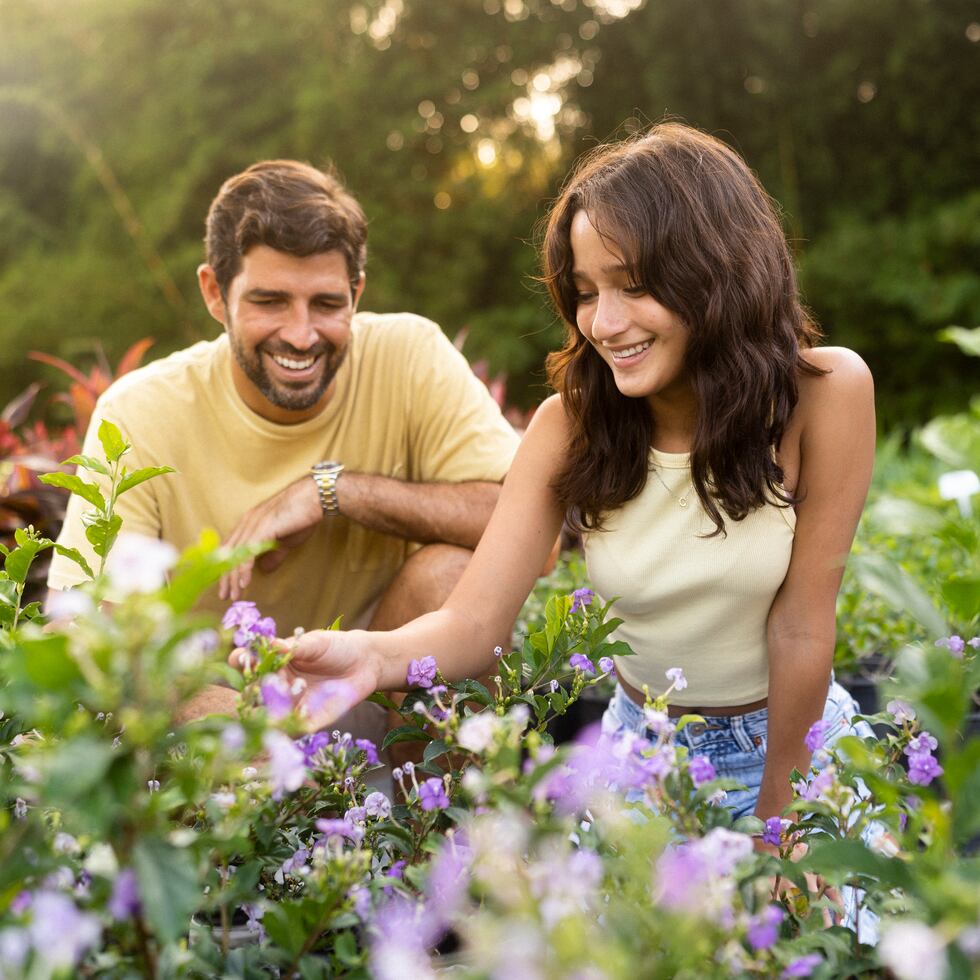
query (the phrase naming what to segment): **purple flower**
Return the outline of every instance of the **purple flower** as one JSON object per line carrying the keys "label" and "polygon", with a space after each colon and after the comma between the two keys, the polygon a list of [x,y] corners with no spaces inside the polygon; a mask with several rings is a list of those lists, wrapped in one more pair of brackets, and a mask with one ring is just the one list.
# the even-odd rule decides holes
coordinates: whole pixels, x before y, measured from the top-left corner
{"label": "purple flower", "polygon": [[334,818],[330,819],[322,818],[315,821],[316,827],[328,842],[333,839],[344,840],[349,840],[356,845],[363,839],[363,830],[345,819],[341,818]]}
{"label": "purple flower", "polygon": [[893,699],[886,704],[886,709],[893,717],[896,723],[901,724],[907,721],[913,721],[916,717],[916,712],[910,703],[902,699]]}
{"label": "purple flower", "polygon": [[836,772],[832,766],[828,766],[810,780],[797,782],[794,786],[800,798],[809,802],[817,801],[829,791],[834,784]]}
{"label": "purple flower", "polygon": [[423,811],[431,811],[437,809],[446,809],[450,804],[443,781],[435,776],[424,781],[419,788],[419,798]]}
{"label": "purple flower", "polygon": [[790,978],[795,978],[808,977],[812,974],[813,970],[823,962],[823,958],[818,953],[811,953],[803,956],[790,962],[780,976],[786,980]]}
{"label": "purple flower", "polygon": [[381,819],[388,819],[391,814],[391,802],[385,794],[379,791],[375,791],[367,795],[364,802],[364,807],[367,815]]}
{"label": "purple flower", "polygon": [[331,741],[329,734],[324,731],[319,731],[301,737],[295,743],[303,752],[306,766],[311,767],[313,766],[320,752],[330,747]]}
{"label": "purple flower", "polygon": [[30,907],[33,901],[33,897],[32,893],[26,890],[22,890],[12,899],[9,908],[10,912],[14,915],[20,915]]}
{"label": "purple flower", "polygon": [[907,755],[912,756],[913,754],[926,753],[933,751],[938,747],[938,741],[927,731],[923,730],[915,737],[910,740],[904,751]]}
{"label": "purple flower", "polygon": [[135,873],[132,869],[126,868],[119,872],[114,883],[111,896],[107,905],[107,909],[114,919],[119,920],[127,919],[137,914],[141,906],[137,879]]}
{"label": "purple flower", "polygon": [[967,644],[974,649],[980,649],[980,636],[976,636],[967,641]]}
{"label": "purple flower", "polygon": [[765,823],[765,830],[761,838],[763,842],[776,846],[781,845],[783,826],[782,818],[775,816],[767,819]]}
{"label": "purple flower", "polygon": [[825,739],[829,725],[826,721],[820,719],[811,725],[804,740],[805,747],[812,753],[824,747]]}
{"label": "purple flower", "polygon": [[277,731],[267,731],[262,742],[268,754],[268,770],[273,789],[273,798],[277,800],[285,793],[294,791],[302,785],[306,777],[306,758],[302,748],[286,735]]}
{"label": "purple flower", "polygon": [[594,591],[588,588],[580,588],[572,592],[572,603],[570,611],[572,613],[583,610],[590,605],[593,600],[595,595]]}
{"label": "purple flower", "polygon": [[609,657],[602,657],[599,661],[599,669],[602,674],[611,674],[615,672],[615,667],[613,659]]}
{"label": "purple flower", "polygon": [[943,774],[943,769],[932,755],[926,752],[920,752],[909,755],[909,781],[914,784],[924,786],[929,784],[935,778]]}
{"label": "purple flower", "polygon": [[426,688],[431,687],[436,678],[437,666],[435,658],[431,656],[427,656],[420,659],[410,661],[407,673],[407,683],[411,686]]}
{"label": "purple flower", "polygon": [[241,647],[249,646],[258,637],[274,638],[276,634],[276,625],[272,617],[262,617],[254,602],[246,601],[235,601],[225,613],[222,620],[222,627],[226,629],[237,626],[233,639],[235,645]]}
{"label": "purple flower", "polygon": [[370,739],[355,739],[354,746],[365,753],[368,764],[373,765],[379,765],[380,762],[376,746]]}
{"label": "purple flower", "polygon": [[241,905],[241,910],[246,914],[247,920],[245,925],[248,932],[257,937],[260,943],[266,939],[266,932],[261,924],[261,920],[264,916],[266,910],[259,905],[254,903]]}
{"label": "purple flower", "polygon": [[570,658],[569,662],[571,667],[576,670],[580,670],[588,674],[595,674],[595,667],[591,660],[583,654],[573,654]]}
{"label": "purple flower", "polygon": [[716,778],[717,774],[715,769],[708,757],[704,756],[694,756],[689,763],[688,770],[694,783],[695,787],[699,787],[703,784]]}
{"label": "purple flower", "polygon": [[274,721],[279,721],[291,713],[293,706],[293,701],[289,687],[285,680],[278,675],[274,674],[265,678],[260,685],[261,698],[269,716]]}
{"label": "purple flower", "polygon": [[310,851],[306,848],[300,848],[294,852],[292,856],[283,862],[280,870],[285,874],[290,874],[298,872],[306,867],[310,856]]}
{"label": "purple flower", "polygon": [[758,916],[752,920],[747,931],[747,940],[754,950],[768,949],[775,944],[778,938],[778,929],[784,917],[783,909],[770,905]]}
{"label": "purple flower", "polygon": [[346,681],[338,679],[331,679],[311,688],[306,695],[304,705],[306,716],[317,717],[329,704],[332,717],[337,718],[358,703],[359,699],[354,687]]}
{"label": "purple flower", "polygon": [[674,689],[680,691],[684,689],[688,686],[688,682],[681,667],[673,667],[665,671],[665,675],[671,682]]}
{"label": "purple flower", "polygon": [[432,977],[433,973],[427,948],[439,938],[441,932],[423,904],[396,894],[377,909],[370,941],[370,975],[376,980],[402,980],[406,977]]}
{"label": "purple flower", "polygon": [[69,898],[57,892],[39,891],[34,896],[32,907],[32,921],[29,928],[33,948],[46,968],[42,972],[46,975],[50,972],[60,972],[75,965],[86,951],[97,942],[101,934],[101,926],[96,916],[81,912]]}
{"label": "purple flower", "polygon": [[935,646],[947,648],[954,657],[962,658],[966,644],[964,640],[958,635],[955,634],[947,638],[943,638],[935,642]]}

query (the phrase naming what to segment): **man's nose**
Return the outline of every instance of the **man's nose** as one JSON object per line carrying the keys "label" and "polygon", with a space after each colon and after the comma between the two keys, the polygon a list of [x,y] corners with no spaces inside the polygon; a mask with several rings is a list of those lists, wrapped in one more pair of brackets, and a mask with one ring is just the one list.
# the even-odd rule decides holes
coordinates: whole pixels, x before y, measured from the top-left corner
{"label": "man's nose", "polygon": [[304,306],[298,306],[291,309],[289,321],[281,327],[278,332],[279,339],[298,351],[305,351],[316,345],[319,341],[319,335],[315,329],[310,311]]}

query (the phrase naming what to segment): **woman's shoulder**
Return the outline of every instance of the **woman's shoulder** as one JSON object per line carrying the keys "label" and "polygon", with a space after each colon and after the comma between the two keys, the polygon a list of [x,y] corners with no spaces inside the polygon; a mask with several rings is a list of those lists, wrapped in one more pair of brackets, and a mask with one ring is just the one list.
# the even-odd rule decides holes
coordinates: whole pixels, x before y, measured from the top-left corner
{"label": "woman's shoulder", "polygon": [[829,379],[833,385],[873,385],[871,372],[864,360],[854,351],[844,347],[818,347],[802,351],[802,361],[819,370],[819,374],[804,373],[801,382],[801,386],[808,380]]}

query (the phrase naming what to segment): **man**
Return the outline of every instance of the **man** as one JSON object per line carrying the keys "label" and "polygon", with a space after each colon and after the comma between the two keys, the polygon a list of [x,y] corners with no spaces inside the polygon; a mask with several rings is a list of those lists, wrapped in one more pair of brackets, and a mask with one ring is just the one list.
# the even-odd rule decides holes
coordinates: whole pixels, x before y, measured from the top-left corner
{"label": "man", "polygon": [[[279,634],[328,624],[340,614],[346,627],[390,629],[440,605],[458,579],[490,516],[518,440],[484,388],[434,323],[408,314],[380,315],[355,312],[365,284],[366,221],[360,206],[333,176],[294,161],[266,161],[227,181],[208,211],[205,262],[197,272],[204,303],[225,332],[124,376],[100,398],[82,452],[98,456],[97,426],[104,417],[116,423],[134,447],[128,467],[173,464],[180,473],[148,481],[119,498],[124,529],[166,539],[180,549],[197,540],[203,527],[215,527],[228,545],[274,539],[277,549],[236,571],[202,599],[200,608],[221,612],[233,598],[246,597],[276,621]],[[86,504],[73,495],[59,541],[91,555],[80,518]],[[65,589],[82,581],[78,567],[56,556],[47,581],[51,589]],[[216,689],[194,708],[195,713],[230,707],[231,692]]]}

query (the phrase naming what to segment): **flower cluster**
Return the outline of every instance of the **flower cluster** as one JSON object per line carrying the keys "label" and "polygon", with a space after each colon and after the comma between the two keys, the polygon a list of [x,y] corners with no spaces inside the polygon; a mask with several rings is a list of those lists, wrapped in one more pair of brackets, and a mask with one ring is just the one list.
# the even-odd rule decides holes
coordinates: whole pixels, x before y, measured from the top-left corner
{"label": "flower cluster", "polygon": [[915,785],[926,786],[934,779],[943,774],[943,769],[931,753],[939,746],[937,740],[928,732],[924,730],[910,740],[904,751],[908,758],[909,772],[909,780]]}
{"label": "flower cluster", "polygon": [[223,615],[221,626],[225,629],[235,628],[232,641],[236,647],[252,648],[258,641],[271,639],[276,636],[276,625],[272,617],[263,617],[257,608],[255,603],[250,601],[235,601]]}

